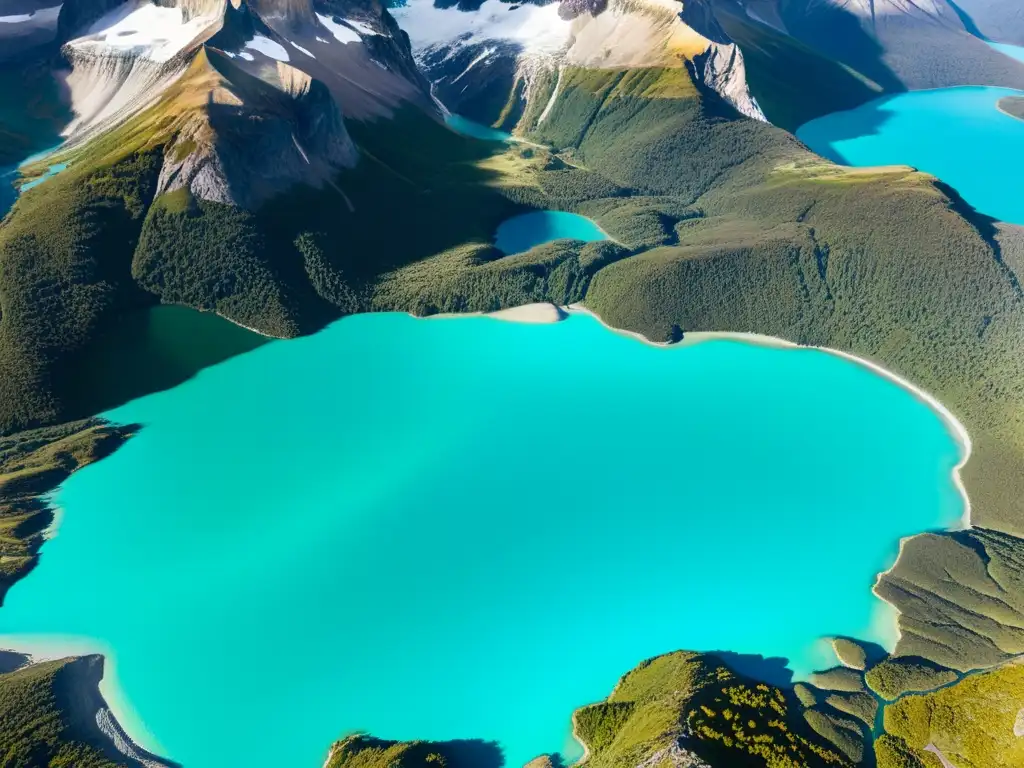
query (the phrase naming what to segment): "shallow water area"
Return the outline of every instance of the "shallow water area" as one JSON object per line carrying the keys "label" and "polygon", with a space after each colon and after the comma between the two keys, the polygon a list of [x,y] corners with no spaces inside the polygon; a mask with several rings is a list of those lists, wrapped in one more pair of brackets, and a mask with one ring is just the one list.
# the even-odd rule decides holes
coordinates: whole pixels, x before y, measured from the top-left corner
{"label": "shallow water area", "polygon": [[838,163],[861,167],[885,165],[909,165],[933,175],[954,188],[971,205],[984,214],[1006,222],[1024,224],[1024,196],[1020,191],[1020,179],[1024,177],[1024,122],[1001,112],[996,105],[1005,96],[1024,96],[1024,92],[1005,88],[969,86],[906,93],[880,98],[853,110],[835,113],[810,121],[798,129],[797,136],[816,152]]}
{"label": "shallow water area", "polygon": [[151,734],[145,745],[191,768],[319,766],[333,740],[357,729],[397,739],[484,738],[501,742],[510,768],[542,752],[568,750],[571,710],[607,695],[619,676],[644,658],[680,647],[788,657],[799,674],[814,668],[821,635],[842,634],[885,641],[870,588],[878,571],[892,563],[900,536],[955,523],[963,509],[950,475],[959,449],[939,417],[912,394],[856,364],[821,351],[776,349],[725,340],[662,349],[625,337],[580,314],[551,325],[516,324],[485,317],[423,320],[397,314],[351,316],[312,336],[264,346],[206,370],[174,389],[134,401],[109,416],[146,427],[113,456],[76,474],[56,493],[62,521],[35,571],[12,589],[0,614],[0,633],[90,639],[113,654],[130,732]]}
{"label": "shallow water area", "polygon": [[524,252],[535,246],[561,239],[571,239],[591,242],[609,239],[608,235],[594,222],[588,218],[577,214],[559,211],[536,211],[510,218],[500,224],[495,235],[495,246],[505,254],[514,254]]}
{"label": "shallow water area", "polygon": [[15,165],[0,167],[0,218],[6,215],[16,201],[19,194],[37,186],[47,179],[56,175],[67,168],[66,164],[60,163],[51,165],[46,172],[32,181],[20,184],[17,183],[21,175],[21,169],[30,164],[38,161],[55,151],[59,145],[34,153]]}
{"label": "shallow water area", "polygon": [[459,134],[469,137],[488,141],[503,142],[513,141],[512,134],[473,121],[460,115],[448,112],[445,116],[445,122],[447,126]]}
{"label": "shallow water area", "polygon": [[992,42],[990,40],[989,45],[1000,52],[1017,60],[1024,63],[1024,47],[1011,44]]}

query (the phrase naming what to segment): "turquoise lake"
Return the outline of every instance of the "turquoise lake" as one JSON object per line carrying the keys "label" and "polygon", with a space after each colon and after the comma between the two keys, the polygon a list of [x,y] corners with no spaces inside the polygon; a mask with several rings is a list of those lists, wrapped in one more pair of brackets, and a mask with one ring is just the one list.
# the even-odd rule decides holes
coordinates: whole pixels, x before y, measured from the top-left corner
{"label": "turquoise lake", "polygon": [[852,166],[909,165],[933,175],[956,189],[964,199],[982,213],[1006,222],[1024,224],[1024,198],[1020,182],[1024,175],[1024,122],[998,111],[997,104],[1001,98],[1024,93],[1006,88],[969,86],[963,87],[913,92],[880,98],[851,111],[835,113],[811,121],[798,129],[797,136],[815,152],[836,162]]}
{"label": "turquoise lake", "polygon": [[55,494],[61,521],[36,570],[12,589],[0,614],[0,647],[22,640],[87,641],[114,663],[126,728],[146,746],[192,768],[320,766],[334,739],[358,729],[392,739],[480,738],[500,741],[511,768],[544,751],[580,755],[569,739],[573,708],[606,696],[620,675],[648,656],[680,648],[785,657],[799,675],[822,663],[820,636],[841,633],[885,643],[892,628],[870,590],[877,573],[894,561],[900,536],[953,524],[963,510],[950,476],[959,450],[937,415],[907,391],[847,360],[815,350],[780,350],[724,340],[661,349],[609,331],[587,315],[550,325],[515,324],[489,318],[421,320],[397,313],[348,317],[310,337],[269,343],[204,371],[178,387],[131,402],[107,415],[146,427],[113,456],[76,474]]}
{"label": "turquoise lake", "polygon": [[607,234],[594,222],[586,217],[573,213],[557,211],[536,211],[507,219],[498,226],[495,236],[495,246],[505,254],[514,254],[524,252],[535,246],[560,239],[572,239],[590,242],[610,239]]}
{"label": "turquoise lake", "polygon": [[448,112],[445,116],[445,122],[449,128],[462,135],[483,140],[504,142],[513,140],[512,134],[473,121],[460,115]]}
{"label": "turquoise lake", "polygon": [[37,186],[49,178],[56,175],[67,168],[66,164],[61,163],[51,165],[46,172],[29,182],[19,184],[22,168],[45,157],[57,149],[58,145],[31,155],[15,165],[0,167],[0,218],[6,215],[16,201],[19,194]]}

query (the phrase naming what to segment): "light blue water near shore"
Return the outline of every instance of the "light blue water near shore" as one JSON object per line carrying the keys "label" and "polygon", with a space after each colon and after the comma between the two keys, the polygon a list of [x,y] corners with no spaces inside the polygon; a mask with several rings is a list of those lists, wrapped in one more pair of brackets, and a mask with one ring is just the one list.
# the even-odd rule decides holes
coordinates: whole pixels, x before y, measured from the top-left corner
{"label": "light blue water near shore", "polygon": [[573,213],[557,211],[538,211],[516,216],[506,220],[498,226],[495,237],[495,246],[505,254],[512,254],[524,252],[535,246],[560,239],[572,239],[590,242],[610,239],[607,234],[589,218]]}
{"label": "light blue water near shore", "polygon": [[502,742],[510,768],[568,743],[572,709],[607,695],[618,676],[646,657],[682,647],[787,656],[801,672],[817,663],[816,639],[830,632],[884,641],[870,589],[877,573],[893,562],[899,537],[953,523],[963,510],[949,475],[959,452],[937,415],[907,392],[850,361],[813,350],[778,350],[721,340],[691,347],[656,348],[613,333],[583,315],[552,325],[523,325],[482,318],[425,321],[398,314],[352,316],[313,336],[268,344],[203,372],[177,388],[132,402],[110,416],[147,426],[113,456],[76,474],[56,493],[63,517],[35,572],[14,587],[0,613],[0,633],[90,638],[112,654],[132,715],[126,725],[155,749],[191,768],[320,766],[332,740],[357,729],[397,739],[486,738]]}
{"label": "light blue water near shore", "polygon": [[1024,122],[999,111],[996,104],[1003,96],[1024,96],[1024,92],[1004,88],[971,86],[914,92],[880,98],[851,111],[835,113],[813,120],[798,129],[797,136],[816,152],[836,162],[852,166],[909,165],[934,175],[957,190],[964,199],[982,213],[1007,222],[1024,224],[1024,196],[1020,187],[1024,172]]}
{"label": "light blue water near shore", "polygon": [[41,184],[50,178],[65,170],[68,166],[63,163],[57,163],[49,166],[46,172],[31,181],[21,185],[20,191],[25,192]]}
{"label": "light blue water near shore", "polygon": [[1015,59],[1024,63],[1024,47],[1003,43],[989,42],[989,46]]}
{"label": "light blue water near shore", "polygon": [[40,184],[47,179],[67,169],[67,165],[62,163],[51,165],[45,173],[29,182],[18,185],[17,182],[20,177],[20,169],[43,158],[58,148],[56,146],[31,155],[16,165],[0,167],[0,218],[6,215],[17,199],[18,195]]}
{"label": "light blue water near shore", "polygon": [[474,138],[490,141],[508,142],[513,139],[512,134],[473,121],[452,112],[445,115],[445,122],[451,129],[460,134]]}

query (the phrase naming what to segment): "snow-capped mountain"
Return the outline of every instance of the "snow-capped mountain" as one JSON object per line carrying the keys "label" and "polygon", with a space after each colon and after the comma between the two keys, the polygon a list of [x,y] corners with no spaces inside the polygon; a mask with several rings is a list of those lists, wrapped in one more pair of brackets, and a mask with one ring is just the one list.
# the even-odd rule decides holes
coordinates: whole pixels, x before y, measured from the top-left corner
{"label": "snow-capped mountain", "polygon": [[[681,17],[682,5],[672,0],[605,0],[598,2],[566,2],[512,4],[498,0],[452,5],[423,0],[412,0],[392,11],[402,27],[408,32],[416,59],[434,86],[436,95],[447,107],[488,123],[500,120],[507,127],[527,131],[536,126],[515,124],[541,89],[536,86],[540,79],[555,76],[556,82],[565,68],[607,70],[689,66],[696,79],[714,90],[744,115],[763,120],[763,115],[747,90],[742,53],[732,44],[713,42],[686,24]],[[559,94],[557,85],[539,115],[541,121]]]}

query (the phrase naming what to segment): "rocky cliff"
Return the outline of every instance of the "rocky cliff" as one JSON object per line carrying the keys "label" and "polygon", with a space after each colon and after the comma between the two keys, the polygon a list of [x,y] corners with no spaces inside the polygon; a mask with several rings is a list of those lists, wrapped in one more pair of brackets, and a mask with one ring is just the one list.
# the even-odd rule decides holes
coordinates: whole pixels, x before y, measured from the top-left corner
{"label": "rocky cliff", "polygon": [[447,108],[485,123],[528,132],[537,126],[519,121],[529,113],[539,120],[560,93],[551,87],[565,67],[599,70],[621,70],[687,66],[697,80],[716,92],[744,116],[764,119],[746,86],[742,53],[730,41],[714,42],[686,24],[681,17],[682,5],[671,0],[610,0],[517,5],[494,0],[440,7],[429,0],[412,0],[394,13],[409,35],[418,62],[433,85],[434,93]]}

